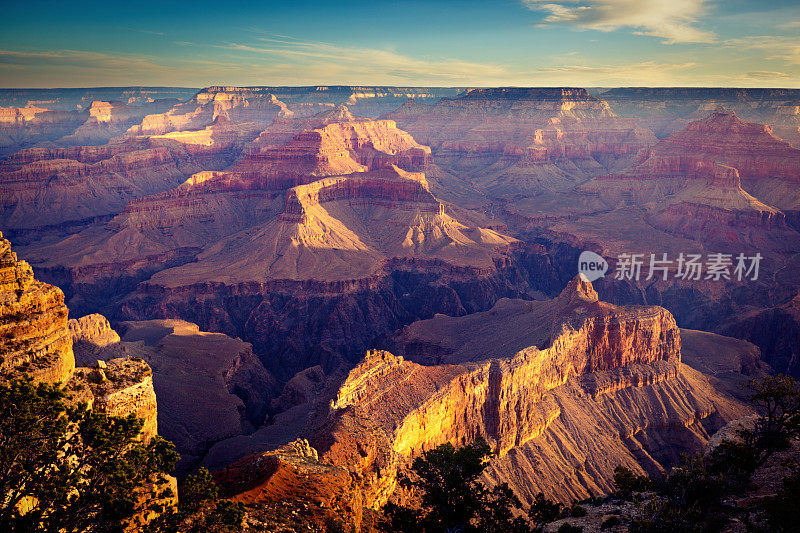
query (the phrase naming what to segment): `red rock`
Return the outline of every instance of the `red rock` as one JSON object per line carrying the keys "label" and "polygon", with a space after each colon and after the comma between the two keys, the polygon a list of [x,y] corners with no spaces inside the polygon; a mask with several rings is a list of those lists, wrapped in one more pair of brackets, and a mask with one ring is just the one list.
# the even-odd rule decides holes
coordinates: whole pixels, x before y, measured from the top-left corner
{"label": "red rock", "polygon": [[6,108],[0,107],[0,156],[8,155],[22,148],[44,141],[53,141],[71,133],[85,120],[85,115],[72,111],[56,111],[28,104],[25,108],[13,107]]}
{"label": "red rock", "polygon": [[0,323],[0,378],[5,381],[26,373],[37,381],[66,383],[72,375],[75,365],[71,336],[67,327],[68,310],[64,304],[64,296],[61,289],[34,279],[32,270],[27,262],[18,260],[8,241],[0,235]]}
{"label": "red rock", "polygon": [[114,359],[95,368],[76,368],[73,350],[73,333],[82,340],[88,337],[99,339],[92,330],[105,329],[106,321],[100,314],[80,323],[68,324],[68,312],[61,289],[34,279],[32,269],[26,262],[17,260],[16,254],[10,250],[10,243],[0,235],[0,350],[2,357],[0,364],[0,381],[6,381],[28,375],[38,382],[61,383],[74,402],[87,402],[90,408],[97,409],[113,416],[126,416],[133,413],[144,421],[143,438],[147,440],[156,434],[157,406],[150,367],[143,360],[127,359]]}
{"label": "red rock", "polygon": [[[642,206],[646,211],[648,223],[670,234],[704,242],[708,245],[743,245],[764,250],[788,250],[795,246],[796,235],[787,229],[787,216],[762,195],[793,210],[795,194],[781,195],[780,191],[793,190],[793,172],[800,174],[800,166],[793,170],[792,164],[800,164],[800,151],[771,135],[767,126],[743,122],[731,113],[719,109],[707,118],[639,153],[635,162],[622,172],[597,177],[577,188],[595,209],[619,208],[628,205]],[[756,162],[766,158],[771,162],[761,166]],[[778,190],[766,190],[776,185]]]}
{"label": "red rock", "polygon": [[43,148],[20,151],[0,164],[0,186],[2,193],[0,208],[0,222],[6,227],[16,229],[33,229],[70,222],[77,222],[121,212],[129,200],[168,189],[177,185],[199,169],[191,155],[180,147],[161,146],[145,141],[98,147],[83,147],[63,149],[47,149]]}
{"label": "red rock", "polygon": [[[749,411],[743,405],[711,388],[700,374],[681,364],[681,336],[670,313],[659,307],[615,306],[599,301],[590,283],[575,278],[557,299],[541,302],[503,301],[490,311],[456,318],[442,316],[406,327],[396,345],[414,357],[428,362],[439,356],[441,363],[421,365],[384,351],[370,351],[341,384],[327,414],[309,428],[320,462],[349,471],[347,483],[332,478],[326,482],[344,492],[353,493],[349,480],[355,480],[365,508],[377,508],[391,498],[405,497],[397,487],[397,476],[419,453],[446,442],[463,444],[483,435],[495,451],[483,479],[490,484],[507,482],[524,501],[530,501],[540,489],[548,497],[567,502],[612,489],[613,469],[621,463],[637,471],[658,472],[677,457],[662,444],[676,438],[691,449],[700,449],[709,436],[702,424],[720,425]],[[265,489],[271,498],[283,478],[272,471],[245,487],[248,499]],[[239,465],[253,464],[262,454],[241,461]]]}
{"label": "red rock", "polygon": [[719,109],[705,119],[692,123],[682,131],[662,140],[653,149],[654,155],[689,155],[694,158],[717,162],[737,169],[741,177],[743,188],[761,201],[785,211],[800,211],[800,195],[798,187],[800,183],[800,150],[773,135],[771,127],[761,124],[744,122],[733,113],[723,109]]}

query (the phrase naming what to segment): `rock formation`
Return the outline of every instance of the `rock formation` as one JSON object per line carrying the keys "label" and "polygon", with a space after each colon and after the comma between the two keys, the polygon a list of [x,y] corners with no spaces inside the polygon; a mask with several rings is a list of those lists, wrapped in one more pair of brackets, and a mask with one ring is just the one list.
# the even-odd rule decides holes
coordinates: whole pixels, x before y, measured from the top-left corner
{"label": "rock formation", "polygon": [[690,124],[683,130],[663,140],[653,147],[654,154],[674,155],[685,154],[730,166],[738,170],[744,189],[761,201],[785,211],[797,211],[800,207],[800,200],[797,193],[797,185],[800,181],[800,150],[773,135],[770,127],[762,124],[744,122],[732,112],[719,108],[702,120]]}
{"label": "rock formation", "polygon": [[[681,335],[671,315],[661,307],[618,307],[600,301],[591,284],[576,277],[554,301],[502,301],[490,311],[458,318],[441,316],[409,326],[393,341],[395,348],[420,361],[441,361],[425,366],[385,351],[370,351],[341,384],[325,415],[306,430],[321,462],[350,472],[344,484],[332,475],[328,480],[351,496],[340,500],[360,509],[376,508],[393,497],[404,497],[397,489],[397,475],[415,455],[445,442],[462,444],[482,435],[496,452],[483,478],[490,484],[506,482],[528,503],[540,489],[548,497],[567,502],[612,490],[613,469],[619,464],[654,474],[678,458],[678,450],[699,450],[714,429],[748,412],[746,407],[711,386],[701,374],[681,363]],[[287,494],[279,468],[248,478],[242,474],[244,466],[275,460],[267,453],[244,459],[231,469],[240,473],[231,492],[269,498]],[[356,506],[352,504],[353,493],[362,498]],[[231,472],[223,472],[220,479],[230,479]]]}
{"label": "rock formation", "polygon": [[252,90],[227,87],[211,87],[197,93],[193,99],[177,105],[165,113],[146,115],[140,124],[132,127],[126,133],[131,136],[142,135],[159,135],[182,130],[199,130],[222,118],[238,123],[253,122],[265,127],[276,117],[291,113],[282,102],[269,93],[261,92],[257,88]]}
{"label": "rock formation", "polygon": [[86,119],[83,115],[75,111],[52,110],[47,108],[34,105],[27,105],[23,107],[0,107],[0,157],[8,155],[20,149],[28,147],[40,142],[53,141],[71,133]]}
{"label": "rock formation", "polygon": [[[21,149],[36,146],[50,147],[54,146],[65,147],[81,145],[101,145],[122,134],[130,127],[140,122],[146,115],[166,111],[178,103],[184,91],[154,90],[139,88],[138,90],[90,89],[81,94],[81,90],[28,90],[4,91],[0,91],[0,106],[5,102],[13,103],[11,107],[0,107],[0,156],[5,156]],[[31,96],[49,96],[48,99],[37,100],[25,98],[26,93]],[[23,108],[17,105],[19,99],[27,103]]]}
{"label": "rock formation", "polygon": [[[89,370],[89,377],[102,372],[108,377],[122,372],[116,368],[121,362],[142,361],[152,372],[147,375],[149,391],[158,397],[159,408],[158,417],[159,434],[174,443],[181,456],[176,472],[186,473],[198,463],[209,448],[217,442],[247,433],[263,420],[268,398],[274,387],[274,382],[253,353],[251,345],[218,333],[203,332],[194,324],[178,320],[155,320],[119,323],[118,327],[123,333],[121,338],[102,315],[93,314],[69,322],[75,346],[76,358],[79,364],[107,364],[99,370]],[[118,411],[126,406],[117,402]],[[155,425],[155,411],[152,420]]]}
{"label": "rock formation", "polygon": [[409,99],[416,101],[434,103],[441,98],[455,96],[464,89],[447,87],[333,86],[283,87],[258,87],[252,88],[212,87],[205,90],[210,92],[223,90],[259,92],[272,94],[287,105],[291,111],[298,115],[306,116],[342,105],[346,105],[358,115],[373,118],[396,109]]}
{"label": "rock formation", "polygon": [[119,101],[93,101],[88,108],[88,119],[72,133],[57,140],[56,144],[60,146],[101,145],[124,134],[128,128],[140,122],[148,114],[166,111],[178,103],[178,99],[157,99],[148,98],[144,100],[135,100],[127,102]]}
{"label": "rock formation", "polygon": [[1,379],[5,381],[27,375],[40,382],[60,383],[80,401],[86,401],[91,407],[115,416],[125,416],[132,413],[144,420],[144,438],[148,439],[156,434],[156,398],[153,386],[150,367],[140,359],[116,359],[98,364],[93,368],[76,368],[73,350],[73,333],[80,338],[98,338],[97,332],[104,329],[102,317],[89,317],[69,327],[67,318],[68,314],[61,289],[34,279],[31,267],[24,261],[19,261],[15,253],[10,251],[10,243],[0,235],[0,290],[2,321],[0,352],[2,356]]}
{"label": "rock formation", "polygon": [[0,186],[3,192],[0,208],[0,223],[15,230],[29,230],[69,223],[83,223],[94,218],[119,213],[131,199],[159,192],[175,186],[200,169],[186,150],[180,147],[160,146],[145,140],[126,143],[95,147],[84,147],[60,149],[40,148],[20,151],[0,163]]}
{"label": "rock formation", "polygon": [[[85,345],[85,349],[94,351],[116,343],[120,342],[120,337],[103,315],[95,313],[96,314],[87,315],[78,319],[70,319],[68,323],[69,330],[73,340],[73,347],[77,353],[79,343]],[[79,363],[92,361],[89,355],[83,357],[84,361],[78,356]]]}
{"label": "rock formation", "polygon": [[415,138],[437,150],[461,153],[489,153],[516,157],[519,163],[530,166],[562,159],[584,160],[586,165],[599,167],[598,161],[590,161],[594,156],[634,154],[641,148],[655,142],[651,133],[636,126],[633,120],[616,117],[606,102],[591,96],[583,89],[532,89],[503,88],[499,89],[473,89],[455,98],[442,99],[432,107],[421,107],[413,103],[411,107],[402,108],[388,117],[396,116],[400,126],[410,132]]}
{"label": "rock formation", "polygon": [[[346,469],[320,461],[316,451],[305,439],[299,439],[272,451],[247,457],[215,473],[216,482],[221,485],[224,495],[257,508],[272,503],[285,505],[289,502],[302,502],[302,516],[296,517],[310,524],[309,529],[337,518],[345,523],[351,523],[360,531],[373,531],[375,524],[370,519],[370,509],[365,509],[362,495],[358,492],[356,484]],[[283,520],[276,527],[285,527],[287,521]]]}
{"label": "rock formation", "polygon": [[787,253],[798,245],[797,234],[788,227],[794,224],[797,212],[795,184],[800,177],[800,151],[773,136],[768,126],[743,122],[734,114],[723,109],[718,109],[704,119],[693,123],[683,130],[640,152],[631,166],[619,172],[598,176],[576,188],[587,213],[624,209],[627,205],[644,209],[643,223],[671,235],[700,242],[707,246],[726,249],[757,249],[763,252]]}
{"label": "rock formation", "polygon": [[687,151],[681,154],[661,155],[659,143],[653,151],[646,150],[639,154],[637,162],[622,173],[599,176],[580,186],[577,191],[590,198],[597,198],[602,205],[597,209],[618,208],[628,205],[640,206],[646,210],[649,223],[665,232],[712,245],[722,246],[743,245],[754,248],[767,249],[791,247],[794,232],[789,232],[783,212],[758,200],[742,188],[739,173],[735,168],[702,159]]}
{"label": "rock formation", "polygon": [[9,241],[0,235],[0,312],[2,316],[0,330],[0,353],[2,357],[0,369],[4,381],[27,372],[37,381],[66,383],[72,375],[75,365],[71,338],[67,325],[68,310],[64,304],[64,295],[60,289],[34,279],[32,270],[27,262],[18,260],[16,253],[12,252]]}
{"label": "rock formation", "polygon": [[627,164],[639,150],[657,142],[651,132],[638,126],[633,119],[617,117],[604,100],[590,96],[583,88],[502,88],[498,89],[472,89],[457,97],[441,99],[431,107],[414,102],[388,115],[421,142],[432,147],[436,166],[428,172],[439,177],[443,189],[460,193],[453,198],[467,205],[486,196],[510,213],[527,217],[543,215],[558,216],[574,210],[570,189],[590,178]]}
{"label": "rock formation", "polygon": [[152,370],[146,362],[137,358],[117,358],[106,361],[97,361],[93,368],[77,368],[68,387],[72,386],[72,381],[87,383],[93,395],[92,408],[99,410],[111,416],[126,416],[133,413],[144,422],[142,439],[148,440],[158,433],[156,393],[153,384]]}
{"label": "rock formation", "polygon": [[[369,342],[376,334],[372,327],[388,332],[397,325],[396,319],[384,320],[386,315],[409,316],[404,304],[391,304],[375,290],[390,281],[393,272],[401,270],[468,282],[478,273],[478,285],[493,285],[489,280],[517,241],[491,229],[461,222],[431,192],[424,174],[413,169],[424,168],[431,152],[388,120],[373,121],[353,118],[344,108],[308,120],[317,127],[297,134],[281,146],[273,147],[275,136],[263,135],[264,149],[251,151],[228,170],[199,172],[172,190],[130,201],[124,211],[104,225],[98,224],[61,242],[32,243],[27,252],[39,269],[70,292],[72,306],[79,311],[95,309],[94,304],[119,298],[144,280],[136,295],[128,299],[114,319],[183,318],[196,322],[202,327],[248,338],[260,349],[265,345],[281,346],[270,340],[271,333],[254,333],[278,327],[284,335],[283,320],[265,317],[276,310],[258,302],[288,290],[293,297],[357,298],[346,305],[367,306],[354,292],[367,290],[380,308],[370,320],[355,327],[365,330],[351,338],[334,339],[337,353],[342,343]],[[183,311],[201,308],[190,302],[199,297],[210,303],[232,291],[247,293],[248,320],[235,320],[221,308],[204,316]],[[412,307],[456,312],[462,305],[450,289],[440,289],[441,304],[414,300]],[[493,301],[492,291],[482,290],[469,301]],[[306,367],[298,365],[281,369],[290,376]],[[323,320],[350,320],[343,311]],[[304,338],[297,352],[320,339]],[[400,294],[416,299],[406,286]],[[287,312],[295,312],[294,306],[282,306]]]}
{"label": "rock formation", "polygon": [[[241,173],[249,182],[254,179],[281,180],[271,188],[279,188],[306,183],[313,177],[339,175],[385,167],[394,164],[410,170],[421,168],[430,159],[430,149],[417,143],[408,133],[397,128],[393,121],[385,120],[374,121],[355,118],[345,107],[333,112],[320,114],[304,120],[293,120],[276,123],[261,133],[254,143],[247,156],[229,169],[230,173]],[[305,126],[312,126],[311,129],[296,131]],[[288,142],[281,142],[289,135],[293,135]]]}
{"label": "rock formation", "polygon": [[622,116],[635,117],[643,126],[653,130],[660,139],[684,129],[690,122],[702,118],[719,106],[724,106],[746,120],[770,125],[779,137],[798,146],[798,126],[797,103],[800,99],[800,91],[793,89],[768,88],[764,89],[750,88],[616,88],[602,91],[600,95]]}

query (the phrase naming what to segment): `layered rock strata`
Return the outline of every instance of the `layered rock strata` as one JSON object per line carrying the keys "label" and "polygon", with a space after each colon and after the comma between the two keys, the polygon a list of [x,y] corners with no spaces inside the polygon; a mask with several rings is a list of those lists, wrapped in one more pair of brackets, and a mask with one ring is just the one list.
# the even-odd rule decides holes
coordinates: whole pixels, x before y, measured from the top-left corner
{"label": "layered rock strata", "polygon": [[746,122],[738,118],[736,114],[720,107],[704,119],[691,123],[683,130],[659,142],[653,149],[653,153],[659,155],[688,155],[719,163],[735,168],[740,175],[744,189],[760,200],[781,210],[794,212],[800,209],[800,198],[797,191],[797,185],[800,181],[800,151],[789,143],[774,136],[768,125]]}
{"label": "layered rock strata", "polygon": [[66,383],[70,378],[75,366],[71,337],[67,325],[68,311],[64,303],[64,295],[60,289],[34,279],[32,269],[27,262],[18,260],[16,253],[11,251],[11,243],[0,234],[0,320],[0,352],[2,359],[0,370],[4,381],[26,372],[37,381]]}
{"label": "layered rock strata", "polygon": [[[144,421],[144,438],[148,439],[156,434],[157,407],[150,366],[140,359],[116,359],[96,364],[93,368],[75,368],[73,349],[73,330],[80,338],[97,337],[92,330],[102,329],[102,319],[95,317],[68,327],[68,312],[60,289],[34,279],[32,269],[26,262],[18,260],[15,253],[10,251],[10,243],[0,235],[0,300],[3,304],[0,308],[2,329],[0,352],[2,363],[0,378],[5,381],[26,375],[38,382],[61,383],[73,396],[75,401],[86,401],[89,406],[114,416],[126,416],[132,413]],[[100,328],[91,327],[90,323],[100,324]]]}
{"label": "layered rock strata", "polygon": [[0,107],[0,157],[8,155],[20,149],[29,147],[40,142],[54,141],[73,132],[85,119],[85,115],[75,111],[54,110],[29,104],[23,107]]}
{"label": "layered rock strata", "polygon": [[734,168],[699,158],[692,153],[661,155],[660,150],[646,151],[639,153],[638,161],[622,173],[599,176],[580,186],[578,192],[588,198],[596,198],[601,205],[597,209],[616,209],[627,206],[639,206],[646,210],[648,223],[668,233],[710,244],[759,246],[763,249],[781,248],[792,241],[784,213],[752,196],[742,188],[739,172]]}
{"label": "layered rock strata", "polygon": [[0,188],[2,195],[0,202],[0,221],[4,226],[17,230],[34,230],[67,223],[85,223],[95,218],[120,213],[130,200],[169,189],[178,185],[189,176],[200,169],[190,153],[182,147],[159,145],[146,140],[112,145],[61,149],[39,148],[20,151],[0,163]]}
{"label": "layered rock strata", "polygon": [[666,137],[683,129],[691,121],[702,118],[719,106],[732,110],[746,120],[770,125],[779,137],[798,146],[799,139],[797,130],[798,123],[797,103],[800,99],[800,91],[795,89],[721,88],[639,88],[618,88],[602,91],[599,96],[606,100],[620,115],[634,117],[644,126],[652,130],[661,138]]}
{"label": "layered rock strata", "polygon": [[469,90],[455,98],[442,99],[432,106],[413,102],[388,115],[421,142],[432,147],[436,165],[425,172],[435,176],[442,189],[454,194],[453,199],[466,206],[496,204],[489,211],[508,212],[507,218],[515,225],[515,217],[559,217],[585,211],[571,192],[574,187],[594,176],[623,167],[643,148],[653,145],[657,141],[650,131],[640,127],[633,119],[618,117],[604,101],[576,88],[489,88]]}
{"label": "layered rock strata", "polygon": [[102,369],[90,371],[89,378],[103,371],[106,376],[118,374],[115,365],[122,361],[143,361],[149,370],[150,391],[154,390],[160,406],[158,417],[159,434],[173,442],[181,456],[176,472],[184,473],[194,468],[211,446],[220,441],[248,433],[263,420],[268,397],[274,389],[274,382],[253,353],[251,345],[223,334],[200,331],[197,325],[178,320],[154,320],[118,323],[121,336],[109,327],[104,317],[94,314],[70,321],[78,363],[108,365]]}
{"label": "layered rock strata", "polygon": [[[657,474],[683,451],[699,449],[714,428],[749,411],[741,404],[713,388],[702,375],[681,363],[681,335],[670,313],[659,307],[618,307],[599,301],[591,284],[576,277],[556,300],[544,302],[507,302],[478,317],[438,317],[405,330],[395,345],[417,360],[439,359],[441,363],[426,367],[385,351],[370,351],[341,384],[324,417],[308,427],[321,462],[345,469],[356,484],[361,508],[377,508],[391,498],[405,497],[397,488],[397,475],[414,456],[445,442],[462,444],[483,436],[495,452],[483,479],[490,484],[507,482],[523,500],[529,503],[537,492],[564,502],[612,490],[614,468],[621,464],[637,470]],[[240,485],[238,490],[257,490],[270,484],[268,475],[256,484]]]}
{"label": "layered rock strata", "polygon": [[200,91],[189,101],[177,105],[165,113],[146,115],[140,124],[132,127],[127,132],[128,136],[149,135],[161,135],[171,132],[185,130],[199,130],[211,124],[220,118],[239,123],[250,122],[266,126],[276,117],[292,114],[284,104],[272,94],[249,89],[233,90],[212,88]]}
{"label": "layered rock strata", "polygon": [[[636,153],[640,149],[655,142],[651,133],[637,126],[634,120],[617,117],[605,101],[591,96],[582,88],[547,89],[500,88],[496,89],[472,89],[455,98],[442,99],[432,107],[423,107],[413,103],[387,116],[395,117],[399,124],[421,142],[437,150],[464,153],[489,153],[516,157],[522,165],[533,166],[560,159],[586,160],[607,155],[619,156]],[[595,160],[590,162],[595,166],[599,166]]]}
{"label": "layered rock strata", "polygon": [[[80,312],[98,309],[94,305],[107,305],[146,280],[135,296],[122,303],[122,311],[115,318],[134,319],[183,317],[203,327],[252,339],[260,351],[269,336],[254,332],[283,327],[284,321],[264,316],[276,312],[274,307],[259,303],[290,291],[296,301],[300,285],[303,295],[332,298],[328,306],[380,307],[374,320],[382,329],[395,327],[397,322],[383,318],[408,314],[405,304],[390,303],[373,292],[377,286],[386,286],[395,271],[457,279],[459,284],[479,273],[479,285],[490,286],[496,281],[483,279],[498,271],[498,262],[518,241],[496,231],[459,220],[432,194],[425,175],[413,169],[424,165],[431,152],[389,121],[355,120],[344,110],[313,119],[329,123],[294,136],[288,143],[246,155],[232,170],[199,172],[171,191],[129,202],[124,211],[102,227],[96,226],[57,243],[30,246],[28,255],[72,296],[71,304]],[[451,289],[439,288],[443,303],[436,310],[455,310],[462,306]],[[241,309],[229,315],[227,305],[217,302],[231,292],[242,294]],[[203,316],[185,311],[213,305],[217,310]],[[335,313],[324,320],[338,320],[345,327],[346,315]],[[482,289],[469,300],[486,301],[486,292]],[[416,299],[416,292],[406,288],[400,294]],[[278,307],[292,313],[301,311],[292,305]],[[370,303],[355,293],[368,290]],[[188,302],[197,298],[207,302],[199,306]]]}

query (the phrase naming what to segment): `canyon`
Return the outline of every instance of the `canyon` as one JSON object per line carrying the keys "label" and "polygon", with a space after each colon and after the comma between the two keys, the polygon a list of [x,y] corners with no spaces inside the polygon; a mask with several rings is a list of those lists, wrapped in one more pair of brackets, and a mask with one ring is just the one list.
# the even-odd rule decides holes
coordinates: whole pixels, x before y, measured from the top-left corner
{"label": "canyon", "polygon": [[800,141],[798,105],[800,90],[780,88],[752,89],[734,88],[693,88],[689,87],[663,88],[632,87],[628,88],[614,88],[597,91],[597,96],[601,97],[626,116],[635,117],[644,126],[649,128],[660,138],[670,135],[684,128],[689,122],[699,119],[719,106],[732,110],[745,120],[770,125],[779,137],[797,146]]}
{"label": "canyon", "polygon": [[[9,177],[3,194],[5,224],[44,277],[63,287],[77,313],[103,312],[115,319],[183,318],[204,328],[240,336],[277,356],[289,349],[295,355],[325,344],[323,360],[353,359],[376,338],[411,320],[447,313],[485,310],[502,296],[552,295],[570,276],[549,250],[594,248],[610,257],[622,252],[693,252],[708,247],[732,253],[766,251],[765,276],[779,271],[781,289],[770,292],[765,305],[782,305],[793,289],[789,274],[797,264],[791,252],[798,246],[791,192],[797,151],[761,126],[744,122],[729,111],[716,108],[684,131],[660,140],[633,118],[620,117],[610,103],[582,89],[478,89],[417,95],[400,105],[400,92],[390,98],[399,107],[378,119],[360,118],[343,104],[345,89],[309,91],[302,89],[210,87],[165,114],[155,115],[94,155],[23,150],[1,163]],[[161,179],[136,191],[124,186],[114,197],[49,211],[50,199],[32,200],[26,195],[47,177],[47,165],[56,165],[55,176],[65,176],[62,159],[81,162],[74,172],[95,184],[94,169],[113,153],[141,160],[141,173]],[[715,330],[740,312],[731,308],[719,319],[687,317],[678,301],[672,308],[682,326]],[[335,312],[313,318],[305,310],[311,301],[365,317],[355,325]],[[617,302],[644,302],[635,289],[611,282],[605,296]],[[190,129],[142,134],[165,117],[191,121]],[[110,162],[103,167],[112,182],[140,180],[134,171]],[[352,343],[321,342],[327,328],[356,328]],[[280,324],[290,316],[301,317],[305,330],[320,331],[319,338],[284,331]],[[657,303],[664,303],[664,291],[694,291],[675,283],[652,286]],[[87,199],[48,180],[64,202]],[[433,286],[438,297],[420,303],[413,294]],[[373,233],[388,220],[400,225],[395,235]],[[755,171],[744,162],[768,159],[772,170]],[[397,200],[411,194],[414,200],[380,207],[382,195]],[[712,296],[712,308],[734,287]],[[326,102],[324,108],[302,105],[310,101]],[[284,374],[289,377],[313,356]],[[417,188],[422,173],[427,192]],[[382,317],[368,327],[370,314]],[[526,244],[534,237],[544,245]]]}
{"label": "canyon", "polygon": [[[301,434],[307,438],[274,450],[251,455],[220,471],[217,477],[230,492],[250,503],[297,496],[297,484],[291,480],[318,479],[318,483],[303,483],[309,497],[358,520],[390,499],[408,498],[397,485],[398,476],[418,454],[445,442],[466,443],[482,435],[495,452],[482,479],[490,485],[506,481],[523,501],[530,502],[539,491],[556,500],[567,502],[612,490],[613,469],[620,464],[655,475],[684,451],[699,448],[719,427],[750,412],[749,408],[712,386],[706,377],[682,362],[681,334],[672,316],[663,307],[617,306],[600,301],[591,284],[576,276],[555,299],[543,301],[501,300],[489,311],[461,317],[440,316],[405,327],[391,341],[393,351],[370,350],[339,384],[331,399],[321,392]],[[739,352],[743,357],[750,348],[740,345]],[[734,356],[724,348],[718,356]]]}
{"label": "canyon", "polygon": [[[310,504],[323,522],[330,513],[369,529],[382,504],[411,501],[397,479],[421,453],[446,442],[462,445],[483,436],[495,452],[482,480],[490,486],[506,482],[527,506],[538,492],[564,503],[610,492],[616,465],[658,477],[685,452],[699,451],[718,428],[751,412],[740,400],[739,385],[751,375],[774,371],[800,376],[797,353],[800,282],[800,149],[794,136],[796,90],[476,88],[214,86],[198,90],[131,88],[0,93],[0,184],[0,227],[12,242],[0,241],[2,376],[30,373],[40,380],[62,382],[107,413],[136,413],[180,450],[179,477],[202,465],[212,469],[225,494],[251,504],[298,499]],[[622,254],[761,254],[758,279],[678,279],[673,265],[662,279],[615,279],[614,272]],[[609,261],[609,273],[592,283],[575,276],[579,253],[591,249]]]}

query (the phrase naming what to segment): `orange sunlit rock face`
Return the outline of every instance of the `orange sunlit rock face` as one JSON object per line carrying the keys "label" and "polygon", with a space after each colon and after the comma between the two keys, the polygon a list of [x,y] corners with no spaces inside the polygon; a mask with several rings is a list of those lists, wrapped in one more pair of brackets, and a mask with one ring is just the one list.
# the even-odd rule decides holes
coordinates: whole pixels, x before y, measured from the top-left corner
{"label": "orange sunlit rock face", "polygon": [[[488,312],[457,318],[443,316],[413,324],[399,332],[393,343],[395,349],[425,366],[381,350],[369,351],[338,388],[325,419],[316,423],[312,441],[322,463],[348,469],[358,481],[358,489],[339,483],[339,490],[361,493],[366,507],[377,508],[397,492],[397,475],[418,454],[445,442],[464,443],[482,435],[496,451],[484,479],[490,483],[508,482],[521,498],[529,501],[540,489],[550,498],[566,501],[611,488],[614,466],[624,463],[639,471],[658,472],[669,459],[654,443],[662,439],[701,443],[710,436],[700,420],[721,424],[748,411],[744,406],[711,388],[697,372],[681,363],[681,336],[673,318],[664,308],[637,306],[619,307],[600,301],[591,284],[576,277],[554,300],[535,302],[503,300]],[[277,474],[267,474],[261,485],[240,484],[233,492],[276,498],[286,494]],[[580,476],[573,468],[577,459],[593,477]],[[640,445],[651,454],[645,462],[636,451]],[[242,461],[242,465],[257,460],[253,457]]]}
{"label": "orange sunlit rock face", "polygon": [[72,339],[67,328],[68,311],[64,303],[64,296],[60,289],[34,279],[32,269],[27,262],[18,260],[16,252],[11,251],[11,243],[0,234],[0,291],[2,302],[0,309],[3,316],[2,337],[2,372],[4,381],[27,372],[37,381],[65,383],[71,377],[75,364],[72,348]]}
{"label": "orange sunlit rock face", "polygon": [[157,432],[157,408],[150,367],[143,360],[115,359],[94,368],[76,368],[73,347],[74,340],[102,343],[115,342],[119,340],[103,316],[97,315],[68,323],[68,314],[62,291],[56,287],[36,280],[28,263],[18,260],[7,239],[0,234],[0,291],[2,322],[0,351],[3,355],[0,377],[4,382],[29,376],[38,382],[61,383],[75,402],[83,402],[112,416],[126,416],[132,413],[144,421],[143,438],[149,441]]}

